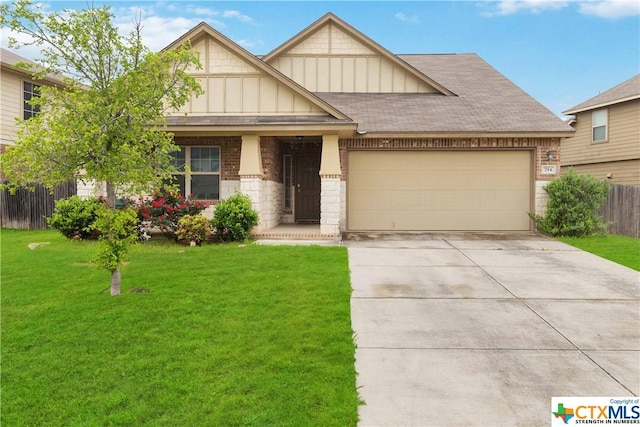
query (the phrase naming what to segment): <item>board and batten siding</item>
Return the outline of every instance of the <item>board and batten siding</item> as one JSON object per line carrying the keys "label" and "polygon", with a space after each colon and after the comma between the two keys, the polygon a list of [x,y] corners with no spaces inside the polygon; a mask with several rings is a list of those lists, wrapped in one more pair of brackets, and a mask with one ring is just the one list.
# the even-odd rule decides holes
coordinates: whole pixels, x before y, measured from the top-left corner
{"label": "board and batten siding", "polygon": [[563,167],[606,162],[640,159],[640,100],[634,100],[608,106],[608,138],[606,142],[593,143],[591,134],[592,130],[592,111],[581,112],[576,115],[576,132],[573,137],[564,139],[561,144],[561,161]]}
{"label": "board and batten siding", "polygon": [[437,92],[434,88],[408,72],[405,68],[394,63],[378,52],[363,44],[333,24],[329,23],[322,28],[286,52],[274,58],[270,63],[277,70],[312,92],[378,93],[433,93]]}
{"label": "board and batten siding", "polygon": [[203,66],[202,70],[189,70],[190,74],[196,77],[205,93],[199,96],[192,96],[189,102],[179,110],[179,113],[188,113],[193,115],[208,114],[327,114],[319,108],[272,77],[258,69],[211,37],[205,37],[194,42],[193,48],[200,53],[200,59]]}
{"label": "board and batten siding", "polygon": [[12,72],[3,68],[1,71],[1,81],[0,100],[2,107],[0,110],[0,117],[1,135],[0,143],[4,145],[13,145],[16,135],[16,126],[15,119],[22,116],[22,83],[24,79],[20,74]]}

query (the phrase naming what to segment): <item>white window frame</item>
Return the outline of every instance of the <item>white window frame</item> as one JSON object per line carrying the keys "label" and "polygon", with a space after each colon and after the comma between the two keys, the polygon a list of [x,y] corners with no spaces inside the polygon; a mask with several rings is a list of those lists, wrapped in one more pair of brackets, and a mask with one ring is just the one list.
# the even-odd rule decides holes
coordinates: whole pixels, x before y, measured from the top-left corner
{"label": "white window frame", "polygon": [[[27,103],[29,100],[35,97],[40,97],[40,92],[36,90],[42,86],[37,84],[30,81],[24,80],[22,86],[22,97],[23,101],[22,110],[22,116],[25,121],[38,114],[40,109],[39,106],[33,106]],[[30,85],[30,90],[26,89],[26,84]],[[29,99],[27,99],[27,94],[29,95]]]}
{"label": "white window frame", "polygon": [[[608,141],[608,109],[604,108],[606,109],[601,109],[592,111],[592,118],[591,135],[593,143],[600,143]],[[595,133],[598,128],[604,128],[604,137],[600,139],[596,139]]]}
{"label": "white window frame", "polygon": [[[214,201],[220,201],[221,185],[221,177],[222,159],[221,148],[220,146],[202,145],[197,146],[179,146],[180,150],[185,152],[185,166],[189,166],[189,171],[183,169],[183,172],[177,167],[178,171],[171,174],[175,176],[185,176],[185,196],[192,194],[191,181],[191,176],[218,176],[218,199],[201,199],[199,200]],[[193,148],[218,148],[218,171],[207,172],[195,171],[191,168],[191,152]],[[173,166],[176,166],[175,162]]]}

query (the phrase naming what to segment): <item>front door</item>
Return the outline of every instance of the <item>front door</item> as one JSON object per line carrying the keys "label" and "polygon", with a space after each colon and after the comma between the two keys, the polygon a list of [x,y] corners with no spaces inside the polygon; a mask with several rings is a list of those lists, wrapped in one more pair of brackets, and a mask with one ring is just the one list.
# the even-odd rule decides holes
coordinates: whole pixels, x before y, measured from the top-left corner
{"label": "front door", "polygon": [[320,156],[301,156],[296,158],[296,164],[295,209],[295,217],[296,223],[313,223],[318,224],[320,219],[320,197],[321,183],[319,174],[320,166]]}

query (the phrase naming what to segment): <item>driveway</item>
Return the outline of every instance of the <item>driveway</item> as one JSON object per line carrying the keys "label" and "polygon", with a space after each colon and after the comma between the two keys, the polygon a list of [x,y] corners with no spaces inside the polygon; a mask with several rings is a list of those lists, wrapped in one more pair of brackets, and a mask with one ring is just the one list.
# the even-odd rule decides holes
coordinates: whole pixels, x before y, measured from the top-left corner
{"label": "driveway", "polygon": [[356,365],[358,390],[365,403],[359,410],[360,426],[426,426],[551,425],[551,397],[557,396],[640,396],[640,274],[635,271],[553,240],[532,234],[470,234],[433,234],[347,242],[353,290],[351,303],[353,328],[356,335]]}

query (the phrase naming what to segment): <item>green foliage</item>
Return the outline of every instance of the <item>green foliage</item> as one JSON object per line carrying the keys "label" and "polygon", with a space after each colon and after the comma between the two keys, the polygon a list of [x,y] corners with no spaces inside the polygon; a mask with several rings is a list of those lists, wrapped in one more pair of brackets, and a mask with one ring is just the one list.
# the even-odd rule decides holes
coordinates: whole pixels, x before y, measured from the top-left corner
{"label": "green foliage", "polygon": [[22,186],[35,181],[51,188],[59,183],[78,178],[107,183],[107,199],[109,207],[113,208],[116,192],[125,189],[131,193],[145,193],[171,175],[170,152],[176,149],[172,134],[165,131],[165,112],[183,106],[193,94],[201,94],[202,90],[195,78],[187,74],[187,70],[200,68],[198,54],[187,43],[179,48],[153,53],[141,43],[140,22],[128,36],[120,35],[109,6],[95,7],[89,2],[86,10],[47,11],[28,0],[0,3],[0,26],[21,35],[20,40],[10,37],[9,46],[16,48],[26,45],[40,46],[42,56],[32,64],[21,64],[36,80],[51,72],[61,77],[65,84],[57,87],[41,86],[40,95],[31,102],[39,104],[40,113],[28,120],[18,120],[16,144],[3,155],[2,170],[11,185]]}
{"label": "green foliage", "polygon": [[177,231],[176,232],[176,239],[180,242],[187,244],[193,242],[198,245],[207,239],[211,232],[208,220],[202,215],[186,215],[179,219]]}
{"label": "green foliage", "polygon": [[138,238],[137,223],[137,214],[135,210],[130,208],[114,211],[103,208],[99,211],[98,218],[95,225],[101,234],[100,239],[99,252],[95,260],[96,264],[100,267],[110,271],[114,271],[126,260],[130,246],[137,242]]}
{"label": "green foliage", "polygon": [[564,237],[557,239],[563,242],[617,263],[633,269],[640,272],[640,238],[621,235],[608,234],[606,235],[590,236],[577,238],[571,237]]}
{"label": "green foliage", "polygon": [[49,225],[53,228],[59,231],[68,238],[85,238],[94,232],[95,224],[99,212],[104,206],[104,202],[98,198],[94,197],[83,199],[76,195],[68,198],[56,201],[54,211],[51,217],[47,219]]}
{"label": "green foliage", "polygon": [[540,231],[551,236],[559,236],[578,237],[606,233],[606,222],[596,213],[606,199],[610,187],[606,181],[600,181],[590,175],[577,174],[573,169],[569,169],[564,175],[545,186],[544,190],[550,195],[545,217],[529,214]]}
{"label": "green foliage", "polygon": [[242,241],[249,237],[250,230],[258,224],[258,214],[252,207],[251,201],[249,197],[241,193],[237,193],[222,201],[216,206],[211,223],[217,237],[223,241]]}
{"label": "green foliage", "polygon": [[[2,396],[1,426],[355,426],[357,422],[358,396],[354,363],[354,345],[350,317],[350,286],[346,247],[209,245],[181,250],[173,244],[134,245],[130,253],[131,262],[121,268],[126,276],[121,297],[112,300],[101,295],[103,272],[88,265],[99,244],[93,241],[70,242],[55,230],[29,231],[4,229],[0,241],[2,257],[1,368],[0,392]],[[33,250],[28,248],[30,242],[50,242]],[[136,288],[149,288],[151,293],[130,292]]]}
{"label": "green foliage", "polygon": [[198,201],[181,195],[178,190],[172,189],[165,189],[163,190],[155,190],[150,198],[140,198],[138,201],[138,217],[141,222],[146,222],[152,227],[158,228],[168,237],[173,237],[178,227],[179,221],[184,215],[199,215],[202,211],[208,207],[207,203]]}

